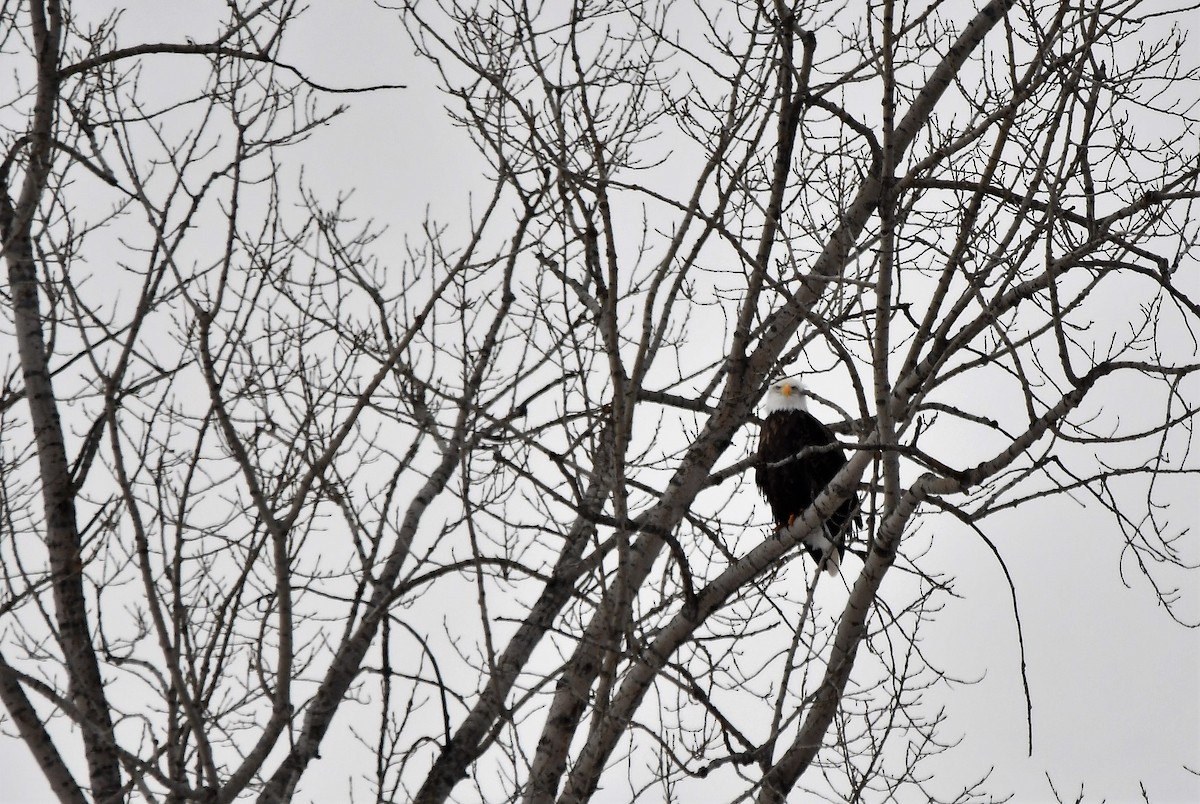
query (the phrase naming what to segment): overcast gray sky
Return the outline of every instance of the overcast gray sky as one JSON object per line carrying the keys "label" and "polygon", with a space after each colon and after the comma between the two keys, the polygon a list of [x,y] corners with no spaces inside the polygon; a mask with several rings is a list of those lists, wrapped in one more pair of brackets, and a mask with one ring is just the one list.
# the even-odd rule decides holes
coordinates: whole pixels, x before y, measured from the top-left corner
{"label": "overcast gray sky", "polygon": [[[954,575],[957,595],[925,633],[925,649],[955,676],[975,683],[939,687],[933,694],[949,718],[944,736],[961,735],[961,744],[934,762],[939,772],[962,784],[992,770],[991,792],[1014,792],[1016,801],[1049,801],[1048,774],[1061,793],[1072,800],[1082,786],[1087,801],[1134,802],[1143,783],[1152,802],[1200,802],[1200,629],[1185,629],[1169,619],[1139,573],[1127,571],[1128,589],[1120,578],[1121,536],[1102,515],[1063,498],[1026,508],[990,526],[1013,576],[1024,627],[1033,710],[1034,754],[1025,756],[1025,713],[1010,603],[1003,574],[987,549],[966,529],[943,518],[925,525],[937,531],[930,563]],[[395,15],[368,2],[324,2],[317,0],[285,50],[315,81],[340,86],[403,82],[409,88],[333,100],[350,104],[350,112],[290,154],[303,165],[308,182],[322,192],[354,189],[353,208],[388,223],[395,238],[419,226],[428,206],[438,218],[464,214],[470,191],[478,186],[477,167],[464,136],[448,125],[431,71],[410,59],[408,42]],[[215,0],[146,0],[126,3],[121,44],[189,38],[201,41],[215,29],[224,4]],[[0,740],[0,802],[47,801],[48,793],[25,746],[12,738]],[[1170,502],[1200,527],[1200,490],[1192,479],[1177,486]],[[1189,622],[1200,622],[1200,594],[1195,574],[1179,577],[1185,601],[1181,610]],[[320,770],[305,779],[306,800],[335,800],[342,788],[321,792]],[[1195,258],[1189,266],[1193,298],[1200,298]],[[337,746],[323,747],[325,764],[336,765]],[[1187,555],[1200,563],[1194,532]]]}

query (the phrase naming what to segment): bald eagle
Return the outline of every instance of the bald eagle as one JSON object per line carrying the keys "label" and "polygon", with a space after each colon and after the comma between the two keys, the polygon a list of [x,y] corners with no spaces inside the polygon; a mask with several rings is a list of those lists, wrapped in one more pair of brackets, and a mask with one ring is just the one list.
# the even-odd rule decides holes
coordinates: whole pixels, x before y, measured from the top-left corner
{"label": "bald eagle", "polygon": [[[809,507],[848,460],[831,430],[808,412],[805,398],[807,390],[799,381],[787,380],[771,386],[764,400],[763,411],[765,417],[761,427],[755,480],[771,508],[777,530],[787,527]],[[851,496],[822,524],[821,531],[810,534],[802,545],[816,562],[831,575],[837,575],[851,524],[859,525],[856,496]]]}

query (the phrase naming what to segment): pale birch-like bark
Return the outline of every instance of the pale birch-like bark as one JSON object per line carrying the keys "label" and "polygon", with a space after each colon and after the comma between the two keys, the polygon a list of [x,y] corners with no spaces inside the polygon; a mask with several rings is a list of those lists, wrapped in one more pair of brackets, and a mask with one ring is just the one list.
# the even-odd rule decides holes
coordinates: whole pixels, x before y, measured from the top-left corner
{"label": "pale birch-like bark", "polygon": [[[1170,98],[1172,76],[1195,79],[1180,39],[1130,1],[1079,9],[1059,3],[852,7],[762,2],[462,6],[420,1],[375,9],[433,71],[482,179],[458,219],[368,222],[353,198],[319,199],[299,178],[291,148],[339,129],[342,89],[411,102],[398,86],[327,87],[316,62],[285,59],[297,9],[285,1],[230,5],[221,30],[149,45],[125,40],[116,16],[86,28],[69,5],[28,0],[0,21],[8,44],[1,204],[11,373],[0,392],[1,702],[59,800],[279,801],[326,796],[334,777],[364,800],[571,802],[707,796],[778,802],[806,791],[845,801],[906,793],[979,801],[985,785],[937,787],[926,762],[953,741],[918,705],[937,670],[919,649],[923,623],[945,603],[950,573],[930,552],[929,517],[943,511],[986,544],[1018,599],[991,516],[1066,493],[1089,494],[1111,517],[1116,549],[1176,618],[1184,534],[1159,491],[1197,472],[1188,460],[1197,363],[1178,337],[1200,326],[1200,305],[1183,279],[1197,238],[1195,110]],[[752,482],[757,402],[771,380],[808,374],[813,406],[840,436],[850,462],[792,527],[773,532]],[[863,504],[840,582],[814,575],[799,543],[847,497]],[[1137,416],[1103,412],[1124,402],[1117,383],[1144,395]],[[164,98],[152,78],[176,66]]]}

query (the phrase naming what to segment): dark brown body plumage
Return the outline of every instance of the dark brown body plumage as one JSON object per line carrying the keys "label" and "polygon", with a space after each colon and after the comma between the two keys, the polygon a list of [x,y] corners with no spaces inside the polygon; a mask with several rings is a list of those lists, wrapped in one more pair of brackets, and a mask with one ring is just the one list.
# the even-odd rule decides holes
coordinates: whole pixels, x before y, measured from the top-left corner
{"label": "dark brown body plumage", "polygon": [[[805,410],[792,408],[773,412],[766,417],[761,428],[755,480],[769,504],[777,527],[784,527],[804,512],[846,463],[846,457],[831,430]],[[826,535],[837,547],[839,558],[844,555],[847,532],[851,522],[857,522],[857,499],[852,495],[826,521]],[[824,563],[822,551],[815,545],[806,543],[805,547],[821,567]],[[829,447],[825,449],[814,449],[798,459],[788,460],[806,448]]]}

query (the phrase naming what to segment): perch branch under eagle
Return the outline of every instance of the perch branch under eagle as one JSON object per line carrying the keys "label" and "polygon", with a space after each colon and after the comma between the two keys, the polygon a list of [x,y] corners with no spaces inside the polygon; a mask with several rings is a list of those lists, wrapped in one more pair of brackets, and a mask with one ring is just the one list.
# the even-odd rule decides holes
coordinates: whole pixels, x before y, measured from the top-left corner
{"label": "perch branch under eagle", "polygon": [[[789,527],[813,502],[848,461],[831,430],[807,411],[806,388],[799,381],[787,380],[771,386],[764,400],[763,411],[765,415],[760,434],[755,480],[770,506],[777,529]],[[805,538],[803,546],[816,562],[831,575],[837,575],[851,527],[860,525],[857,495],[851,495],[822,523],[822,527]]]}

